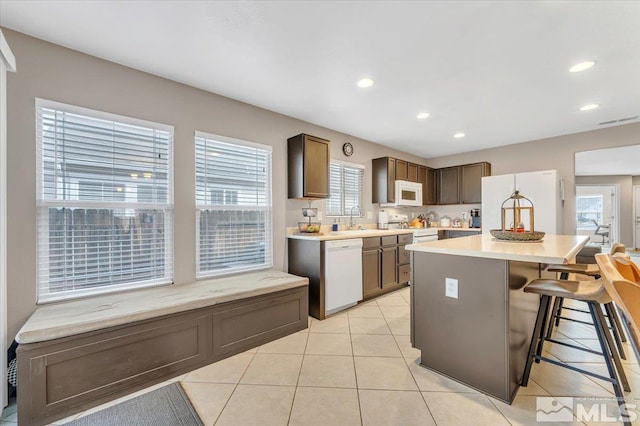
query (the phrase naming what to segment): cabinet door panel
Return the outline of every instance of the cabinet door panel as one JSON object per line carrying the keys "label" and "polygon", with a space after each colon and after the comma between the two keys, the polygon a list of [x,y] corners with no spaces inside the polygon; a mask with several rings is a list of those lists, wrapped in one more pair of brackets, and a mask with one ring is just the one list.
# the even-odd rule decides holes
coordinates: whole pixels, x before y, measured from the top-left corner
{"label": "cabinet door panel", "polygon": [[407,170],[407,180],[408,180],[412,182],[418,182],[418,164],[408,163]]}
{"label": "cabinet door panel", "polygon": [[431,168],[427,168],[426,173],[425,188],[423,189],[423,193],[424,203],[422,204],[429,205],[433,205],[437,203],[436,192],[436,170]]}
{"label": "cabinet door panel", "polygon": [[363,266],[363,297],[370,296],[380,291],[380,259],[379,250],[364,250],[362,256]]}
{"label": "cabinet door panel", "polygon": [[408,169],[408,165],[407,161],[401,160],[396,160],[396,171],[395,176],[396,180],[407,180]]}
{"label": "cabinet door panel", "polygon": [[304,160],[304,175],[305,197],[329,198],[329,193],[328,187],[329,185],[329,144],[310,137],[305,137]]}
{"label": "cabinet door panel", "polygon": [[410,252],[406,250],[404,245],[400,246],[398,246],[398,265],[409,264],[410,262]]}
{"label": "cabinet door panel", "polygon": [[396,164],[396,160],[391,158],[388,159],[387,182],[387,198],[389,203],[395,202],[395,186]]}
{"label": "cabinet door panel", "polygon": [[383,248],[381,254],[381,280],[382,288],[385,288],[389,286],[397,283],[396,271],[397,261],[396,256],[397,252],[396,247],[390,247],[388,248]]}
{"label": "cabinet door panel", "polygon": [[437,187],[438,204],[459,204],[460,200],[459,193],[460,176],[459,175],[460,167],[456,166],[457,167],[449,167],[436,170],[438,173],[438,189]]}
{"label": "cabinet door panel", "polygon": [[473,164],[461,166],[461,203],[481,203],[481,178],[485,175],[484,170],[484,164],[481,163],[477,164]]}

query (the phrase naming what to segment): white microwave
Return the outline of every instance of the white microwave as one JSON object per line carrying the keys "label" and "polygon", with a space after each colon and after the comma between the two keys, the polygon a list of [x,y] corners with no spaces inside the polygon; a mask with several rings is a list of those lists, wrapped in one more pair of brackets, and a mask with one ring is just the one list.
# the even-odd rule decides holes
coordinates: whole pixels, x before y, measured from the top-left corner
{"label": "white microwave", "polygon": [[423,188],[421,183],[419,183],[401,180],[395,180],[395,202],[393,203],[381,204],[381,207],[390,207],[413,206],[422,206],[422,190]]}

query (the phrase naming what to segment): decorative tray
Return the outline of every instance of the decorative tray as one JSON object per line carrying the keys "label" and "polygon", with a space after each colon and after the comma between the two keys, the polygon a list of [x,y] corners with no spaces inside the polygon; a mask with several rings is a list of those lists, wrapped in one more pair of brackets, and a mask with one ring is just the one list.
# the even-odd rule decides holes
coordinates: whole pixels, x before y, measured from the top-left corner
{"label": "decorative tray", "polygon": [[509,241],[516,242],[525,242],[540,241],[544,237],[545,233],[540,231],[528,232],[514,232],[505,230],[497,229],[493,229],[489,231],[493,237],[499,240]]}

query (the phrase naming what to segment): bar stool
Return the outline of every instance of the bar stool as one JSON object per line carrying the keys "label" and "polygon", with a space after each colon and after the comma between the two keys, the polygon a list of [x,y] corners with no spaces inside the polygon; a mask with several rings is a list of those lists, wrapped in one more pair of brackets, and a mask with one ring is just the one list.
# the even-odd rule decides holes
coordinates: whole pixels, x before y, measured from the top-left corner
{"label": "bar stool", "polygon": [[[584,275],[599,279],[601,275],[600,269],[597,264],[573,264],[561,265],[549,265],[547,271],[560,274],[560,280],[567,280],[570,273]],[[614,303],[608,303],[603,305],[606,313],[604,318],[608,319],[621,359],[626,359],[626,355],[622,343],[627,341],[625,337]],[[563,298],[556,296],[551,312],[550,323],[547,329],[546,337],[551,338],[554,324],[558,326],[561,319],[591,325],[590,323],[562,316],[562,309],[566,309],[578,312],[589,313],[589,311],[573,308],[563,306]],[[624,244],[616,243],[611,247],[610,254],[615,257],[621,256],[628,257]]]}
{"label": "bar stool", "polygon": [[[611,383],[622,413],[624,402],[624,396],[621,390],[630,391],[627,379],[601,309],[600,305],[610,303],[612,299],[606,290],[602,280],[594,281],[576,281],[545,279],[536,279],[527,284],[524,288],[524,292],[539,294],[541,298],[521,385],[525,387],[527,386],[533,362],[545,361],[558,366],[582,373]],[[559,297],[587,302],[602,352],[598,352],[593,350],[552,340],[553,342],[579,350],[604,356],[609,375],[607,377],[542,356],[542,351],[545,339],[545,327],[552,297]],[[632,424],[628,421],[624,421],[625,426]]]}

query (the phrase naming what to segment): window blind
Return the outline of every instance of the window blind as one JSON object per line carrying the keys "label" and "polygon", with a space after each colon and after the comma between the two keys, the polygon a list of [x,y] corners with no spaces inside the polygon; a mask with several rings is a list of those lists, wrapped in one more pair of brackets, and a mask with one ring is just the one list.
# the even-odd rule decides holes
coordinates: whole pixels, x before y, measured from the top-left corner
{"label": "window blind", "polygon": [[[362,166],[358,165],[349,165],[336,162],[331,162],[330,167],[330,197],[326,202],[326,211],[328,216],[349,216],[353,207],[361,207],[363,202],[364,170]],[[354,213],[360,214],[359,209],[354,209]]]}
{"label": "window blind", "polygon": [[272,150],[270,146],[257,144],[200,132],[196,132],[195,138],[196,200],[196,277],[207,277],[273,267],[272,254],[272,213],[271,182]]}
{"label": "window blind", "polygon": [[36,132],[38,170],[37,191],[37,213],[38,299],[39,303],[119,290],[171,283],[173,278],[173,182],[172,167],[173,127],[38,99],[36,103]]}

